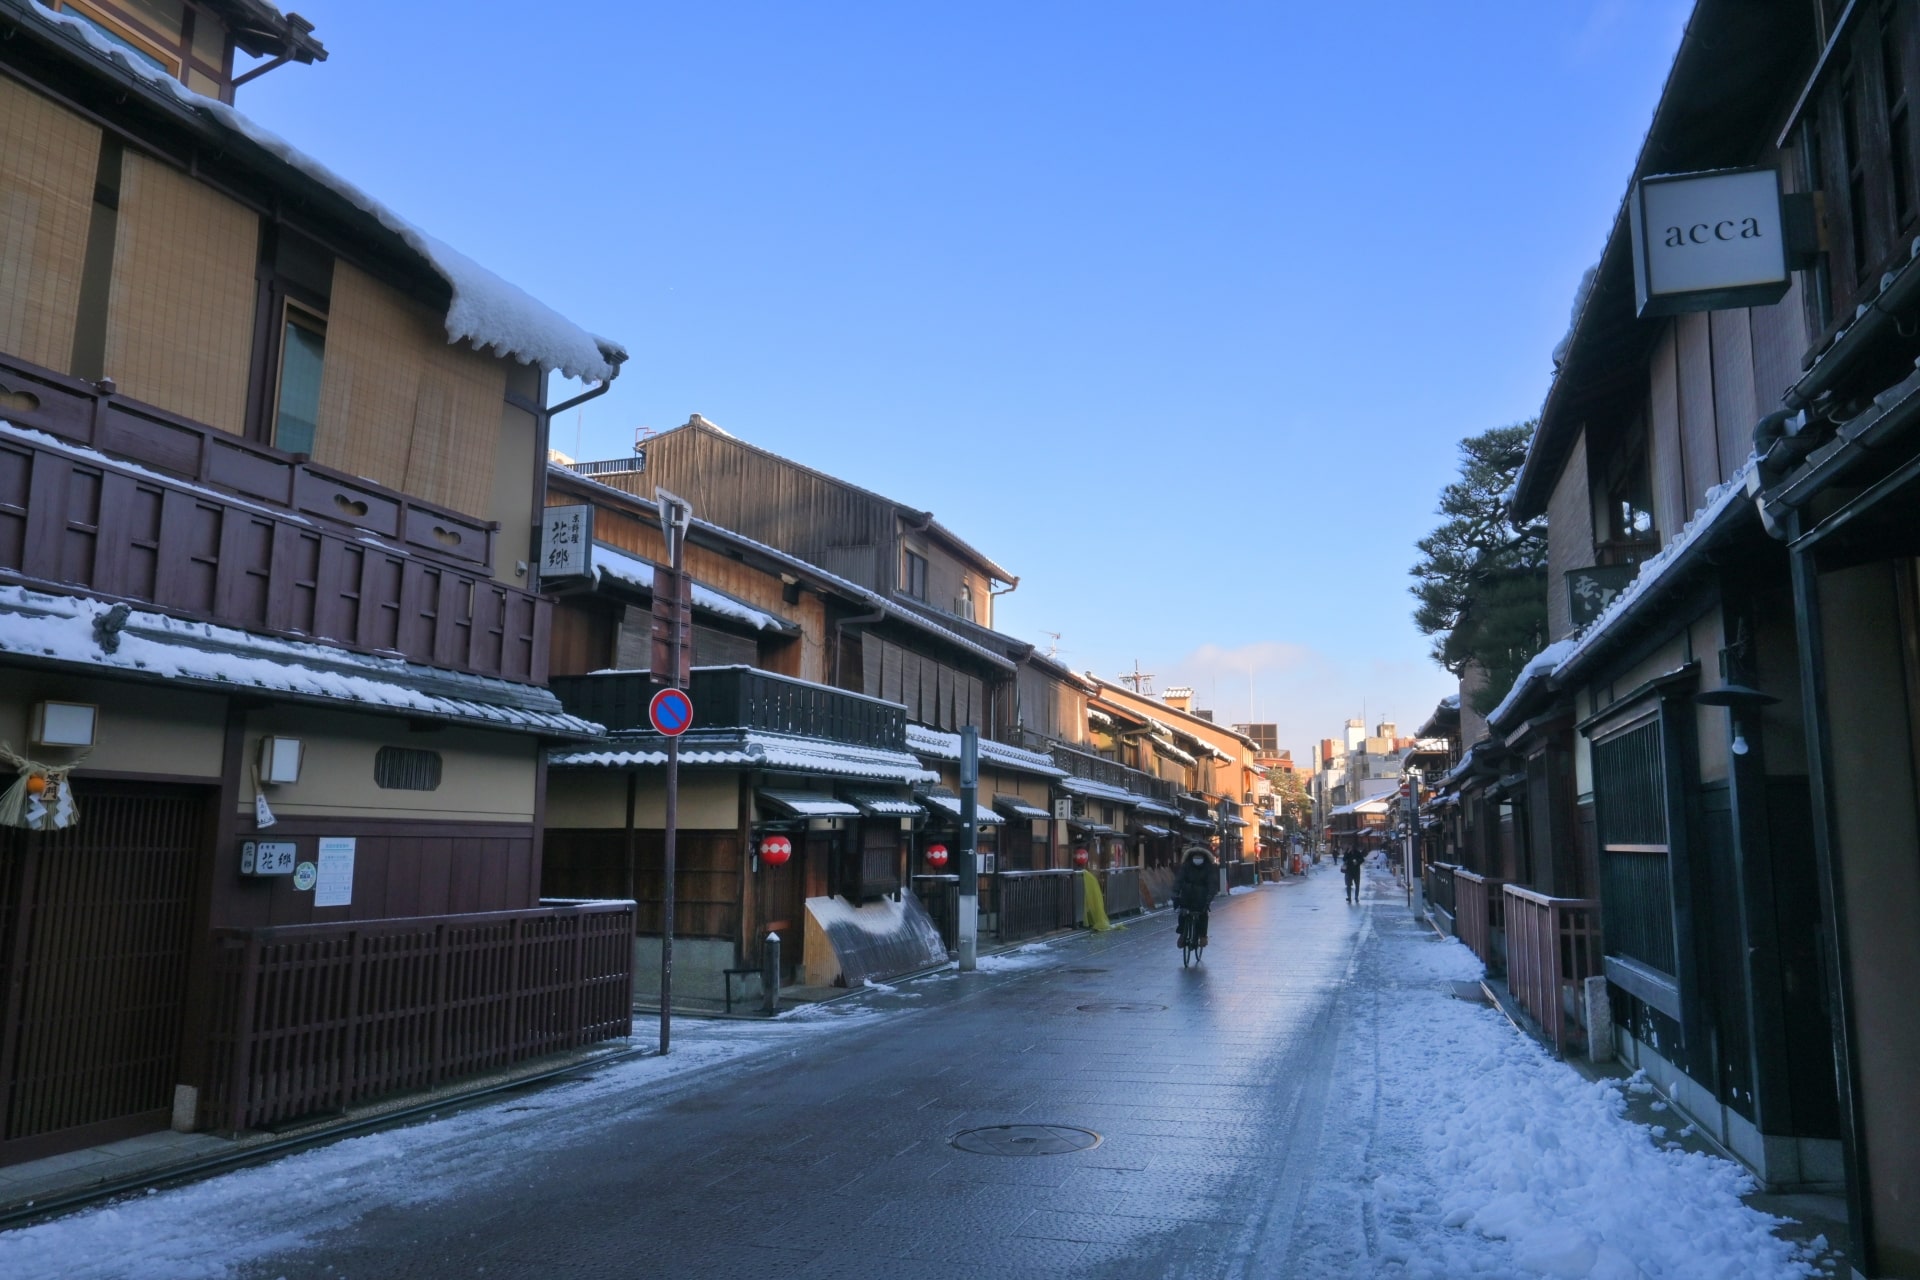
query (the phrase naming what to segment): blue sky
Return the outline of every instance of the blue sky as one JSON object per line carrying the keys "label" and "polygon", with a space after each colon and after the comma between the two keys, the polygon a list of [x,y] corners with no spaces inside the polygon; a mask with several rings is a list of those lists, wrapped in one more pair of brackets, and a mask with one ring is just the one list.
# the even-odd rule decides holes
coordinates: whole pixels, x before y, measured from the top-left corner
{"label": "blue sky", "polygon": [[1687,15],[1685,0],[1531,0],[1345,5],[1172,3],[744,4],[397,5],[366,0],[301,0],[331,60],[279,69],[242,89],[238,105],[437,235],[634,353],[613,392],[555,426],[555,446],[589,458],[625,453],[637,427],[668,428],[697,411],[745,439],[927,509],[1023,579],[997,614],[1002,630],[1059,647],[1064,662],[1111,677],[1139,662],[1161,686],[1189,682],[1222,719],[1273,719],[1296,754],[1361,713],[1413,728],[1451,687],[1409,622],[1408,569],[1463,436],[1537,411],[1579,274],[1597,257]]}

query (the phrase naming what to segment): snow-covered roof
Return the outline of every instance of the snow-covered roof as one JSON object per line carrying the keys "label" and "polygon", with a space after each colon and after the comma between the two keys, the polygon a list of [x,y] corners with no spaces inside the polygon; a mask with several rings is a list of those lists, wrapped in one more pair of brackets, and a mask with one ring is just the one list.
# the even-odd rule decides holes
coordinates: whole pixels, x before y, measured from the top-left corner
{"label": "snow-covered roof", "polygon": [[1011,816],[1034,820],[1046,820],[1052,817],[1047,809],[1037,806],[1017,795],[997,794],[992,797],[995,808]]}
{"label": "snow-covered roof", "polygon": [[324,187],[369,216],[406,245],[449,284],[451,300],[444,322],[449,343],[459,342],[583,380],[611,380],[627,352],[617,343],[590,333],[535,298],[409,222],[362,189],[225,103],[200,95],[74,17],[32,2],[17,6],[97,55],[175,100],[181,107]]}
{"label": "snow-covered roof", "polygon": [[[963,812],[961,798],[946,791],[936,790],[922,794],[921,799],[927,804],[938,808],[957,821],[962,820]],[[975,800],[975,825],[1004,825],[1005,820],[999,813]]]}
{"label": "snow-covered roof", "polygon": [[1488,723],[1503,729],[1509,713],[1526,699],[1537,684],[1546,682],[1564,659],[1573,651],[1575,640],[1570,635],[1548,645],[1526,663],[1501,703],[1485,717]]}
{"label": "snow-covered roof", "polygon": [[856,806],[863,815],[877,817],[919,817],[925,814],[925,808],[914,800],[890,794],[860,791],[848,791],[846,798]]}
{"label": "snow-covered roof", "polygon": [[1120,787],[1074,776],[1065,776],[1058,780],[1057,785],[1068,794],[1130,806],[1139,805],[1144,797]]}
{"label": "snow-covered roof", "polygon": [[1154,837],[1165,837],[1173,834],[1170,828],[1152,823],[1137,822],[1133,828],[1136,833]]}
{"label": "snow-covered roof", "polygon": [[855,805],[828,795],[810,792],[770,789],[761,789],[756,792],[757,798],[768,802],[794,816],[801,817],[859,817],[860,811]]}
{"label": "snow-covered roof", "polygon": [[[745,623],[757,630],[795,631],[798,625],[695,581],[691,585],[692,604],[697,609]],[[655,565],[644,559],[596,540],[591,549],[592,567],[600,577],[613,579],[652,593]]]}
{"label": "snow-covered roof", "polygon": [[188,687],[223,692],[254,690],[291,699],[448,722],[570,738],[600,738],[605,731],[598,724],[566,713],[552,692],[536,686],[428,667],[401,659],[375,657],[312,642],[279,639],[83,597],[44,594],[19,586],[0,585],[0,654],[100,674],[165,680]]}
{"label": "snow-covered roof", "polygon": [[[1055,766],[1049,756],[981,737],[978,747],[978,755],[981,762],[1008,769],[1050,777],[1065,777],[1067,772]],[[910,723],[906,727],[907,747],[919,756],[957,762],[960,758],[960,735]]]}
{"label": "snow-covered roof", "polygon": [[1331,810],[1329,816],[1356,814],[1384,813],[1390,808],[1390,798],[1382,797],[1351,803]]}
{"label": "snow-covered roof", "polygon": [[[680,764],[701,764],[905,784],[939,782],[939,775],[925,769],[914,756],[902,752],[791,735],[756,732],[721,731],[706,733],[696,730],[681,737]],[[559,750],[550,755],[553,767],[600,767],[633,768],[665,766],[665,741],[655,734],[621,736],[602,749],[589,751]]]}

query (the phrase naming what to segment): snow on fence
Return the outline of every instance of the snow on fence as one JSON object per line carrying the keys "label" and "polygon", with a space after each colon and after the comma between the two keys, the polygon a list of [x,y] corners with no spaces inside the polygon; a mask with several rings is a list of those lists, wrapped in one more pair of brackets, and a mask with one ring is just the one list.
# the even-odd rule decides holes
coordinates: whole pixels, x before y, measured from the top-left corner
{"label": "snow on fence", "polygon": [[1599,905],[1598,900],[1553,898],[1509,883],[1503,887],[1508,986],[1518,1003],[1538,1022],[1559,1056],[1565,1057],[1569,1021],[1575,1018],[1582,981],[1601,972]]}
{"label": "snow on fence", "polygon": [[334,1112],[379,1095],[434,1087],[448,1080],[631,1033],[633,903],[581,902],[502,912],[215,931],[209,1070],[200,1110],[202,1125],[234,1131],[263,1127],[315,1113]]}

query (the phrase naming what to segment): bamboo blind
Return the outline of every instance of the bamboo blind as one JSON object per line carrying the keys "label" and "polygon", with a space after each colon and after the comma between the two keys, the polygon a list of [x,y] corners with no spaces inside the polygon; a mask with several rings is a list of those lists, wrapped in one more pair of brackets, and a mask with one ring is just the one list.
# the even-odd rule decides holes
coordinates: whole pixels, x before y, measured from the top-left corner
{"label": "bamboo blind", "polygon": [[101,138],[98,128],[14,82],[0,78],[0,349],[38,365],[66,372],[70,367]]}
{"label": "bamboo blind", "polygon": [[256,215],[206,186],[130,150],[124,157],[107,327],[105,371],[125,394],[235,434],[243,432],[252,347],[259,226]]}
{"label": "bamboo blind", "polygon": [[342,260],[334,270],[315,456],[323,464],[363,476],[466,513],[484,513],[490,508],[507,373],[498,359],[449,343],[439,317]]}

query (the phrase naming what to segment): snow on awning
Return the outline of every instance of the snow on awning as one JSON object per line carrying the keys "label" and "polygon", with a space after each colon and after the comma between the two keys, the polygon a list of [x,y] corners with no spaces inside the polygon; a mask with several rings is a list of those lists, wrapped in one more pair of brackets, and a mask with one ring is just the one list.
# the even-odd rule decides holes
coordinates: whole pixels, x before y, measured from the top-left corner
{"label": "snow on awning", "polygon": [[[755,732],[695,730],[681,738],[680,764],[728,766],[773,772],[906,785],[938,781],[938,775],[924,769],[916,758],[901,752],[804,737]],[[561,751],[549,757],[554,767],[652,767],[665,765],[664,739],[655,733],[624,733],[605,749],[590,751]]]}
{"label": "snow on awning", "polygon": [[1069,830],[1075,833],[1085,835],[1113,835],[1120,834],[1111,825],[1077,819],[1072,819],[1068,821]]}
{"label": "snow on awning", "polygon": [[[698,582],[691,584],[692,603],[695,609],[741,622],[757,630],[800,631],[798,625],[776,615],[763,611]],[[652,593],[655,566],[647,560],[596,540],[591,548],[592,568],[600,578],[613,580]]]}
{"label": "snow on awning", "polygon": [[[956,821],[963,820],[962,798],[944,790],[936,790],[922,794],[921,798],[925,803],[938,809]],[[994,825],[1004,825],[1005,819],[997,812],[975,801],[975,821],[977,826]]]}
{"label": "snow on awning", "polygon": [[1141,813],[1155,814],[1177,818],[1181,812],[1176,808],[1148,798],[1142,798],[1137,801],[1135,808]]}
{"label": "snow on awning", "polygon": [[1163,826],[1147,823],[1136,823],[1133,829],[1135,833],[1157,838],[1171,836],[1173,833],[1171,829]]}
{"label": "snow on awning", "polygon": [[1182,814],[1180,818],[1181,825],[1195,830],[1211,832],[1216,830],[1216,824],[1212,819],[1202,818],[1187,814]]}
{"label": "snow on awning", "polygon": [[993,798],[993,805],[997,811],[1010,817],[1032,820],[1049,820],[1052,815],[1045,809],[1037,806],[1019,796],[996,794]]}
{"label": "snow on awning", "polygon": [[[1002,743],[983,737],[978,741],[978,755],[980,762],[1015,771],[1051,777],[1065,777],[1067,772],[1057,767],[1047,755]],[[961,735],[909,722],[906,728],[907,747],[920,756],[955,762],[960,759]]]}
{"label": "snow on awning", "polygon": [[921,817],[927,812],[922,806],[909,799],[888,794],[859,791],[847,791],[845,796],[859,811],[863,817]]}
{"label": "snow on awning", "polygon": [[1137,806],[1144,798],[1120,787],[1074,776],[1066,776],[1057,780],[1056,785],[1063,791],[1069,794],[1129,806]]}
{"label": "snow on awning", "polygon": [[769,789],[760,789],[755,792],[756,797],[787,816],[803,818],[823,817],[860,817],[860,810],[854,805],[823,793]]}
{"label": "snow on awning", "polygon": [[0,655],[91,674],[158,680],[211,691],[253,690],[295,701],[564,738],[599,739],[605,732],[600,725],[565,712],[557,698],[545,688],[425,666],[397,658],[381,658],[310,642],[282,639],[83,597],[49,595],[18,586],[0,585]]}
{"label": "snow on awning", "polygon": [[370,217],[448,283],[452,297],[443,321],[449,343],[464,343],[580,380],[609,381],[628,354],[620,344],[594,335],[535,298],[409,222],[357,186],[228,105],[199,94],[71,15],[55,12],[36,2],[17,7],[50,26],[55,33],[169,98],[218,133],[241,144],[233,150],[267,170],[282,166],[327,190]]}

